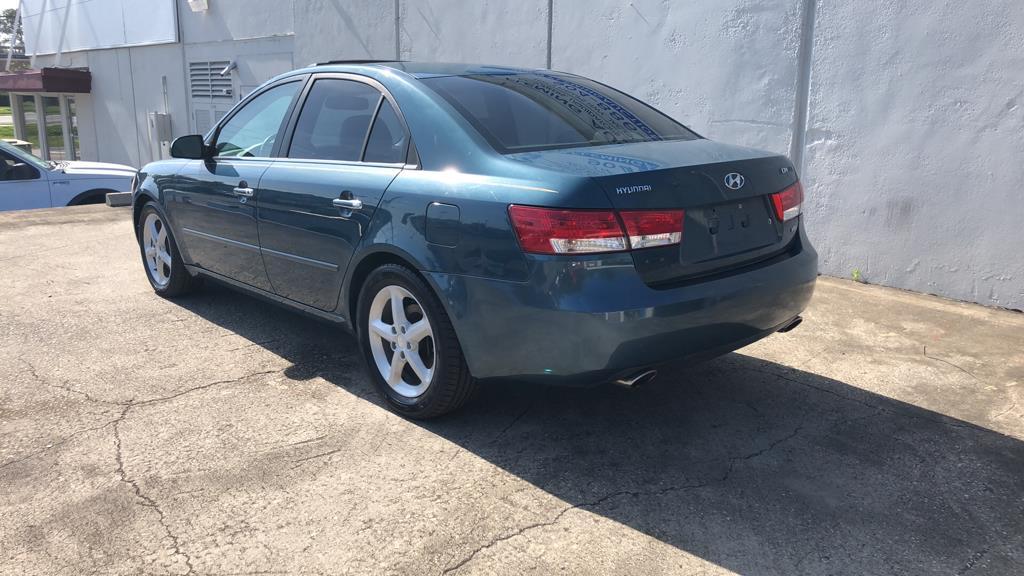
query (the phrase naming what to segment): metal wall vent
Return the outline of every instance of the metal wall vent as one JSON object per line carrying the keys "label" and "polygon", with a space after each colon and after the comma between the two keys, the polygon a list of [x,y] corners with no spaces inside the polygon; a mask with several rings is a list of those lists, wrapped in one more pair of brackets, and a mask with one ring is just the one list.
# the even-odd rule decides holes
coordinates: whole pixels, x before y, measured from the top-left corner
{"label": "metal wall vent", "polygon": [[230,75],[222,76],[219,73],[230,65],[230,61],[200,61],[189,63],[189,71],[190,91],[192,98],[221,98],[232,99],[232,79]]}

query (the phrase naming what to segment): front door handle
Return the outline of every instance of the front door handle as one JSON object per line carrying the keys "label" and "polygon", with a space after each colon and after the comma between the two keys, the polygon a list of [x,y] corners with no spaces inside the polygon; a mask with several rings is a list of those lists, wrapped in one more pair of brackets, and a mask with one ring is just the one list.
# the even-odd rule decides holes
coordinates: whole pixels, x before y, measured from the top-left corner
{"label": "front door handle", "polygon": [[233,194],[237,196],[246,197],[246,198],[254,196],[254,191],[252,188],[240,186],[233,188]]}
{"label": "front door handle", "polygon": [[362,208],[363,204],[361,200],[355,199],[339,198],[332,200],[332,204],[336,207],[348,210],[358,210]]}

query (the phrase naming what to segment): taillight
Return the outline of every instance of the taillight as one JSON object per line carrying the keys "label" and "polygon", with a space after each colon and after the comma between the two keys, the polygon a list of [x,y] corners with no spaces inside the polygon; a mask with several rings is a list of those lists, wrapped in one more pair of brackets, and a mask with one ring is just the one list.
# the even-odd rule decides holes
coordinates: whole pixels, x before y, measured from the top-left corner
{"label": "taillight", "polygon": [[523,249],[528,252],[547,254],[565,254],[621,251],[627,249],[627,240],[613,211],[580,210],[564,210],[512,205],[509,209],[512,223]]}
{"label": "taillight", "polygon": [[621,211],[619,214],[625,227],[632,248],[636,249],[676,244],[680,242],[682,238],[684,210],[672,210],[670,211]]}
{"label": "taillight", "polygon": [[568,254],[614,252],[637,248],[668,245],[681,242],[683,211],[630,211],[617,213],[609,210],[567,210],[513,205],[509,207],[511,221],[522,248],[526,252],[542,254]]}
{"label": "taillight", "polygon": [[776,217],[780,221],[786,221],[798,216],[801,212],[801,207],[803,199],[803,190],[801,182],[797,182],[783,190],[770,196]]}

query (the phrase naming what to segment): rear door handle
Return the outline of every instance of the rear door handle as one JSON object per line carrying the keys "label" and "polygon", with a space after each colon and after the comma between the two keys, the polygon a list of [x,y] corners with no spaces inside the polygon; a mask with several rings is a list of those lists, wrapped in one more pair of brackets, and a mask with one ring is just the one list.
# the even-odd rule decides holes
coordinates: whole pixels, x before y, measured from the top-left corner
{"label": "rear door handle", "polygon": [[336,207],[349,210],[358,210],[362,208],[363,204],[361,200],[357,199],[349,199],[340,198],[332,200],[332,204]]}

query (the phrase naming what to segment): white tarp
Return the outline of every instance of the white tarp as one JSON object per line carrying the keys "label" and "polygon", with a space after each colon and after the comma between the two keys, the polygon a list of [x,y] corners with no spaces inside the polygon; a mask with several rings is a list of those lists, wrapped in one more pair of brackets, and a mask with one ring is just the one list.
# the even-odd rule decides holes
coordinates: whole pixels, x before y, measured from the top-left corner
{"label": "white tarp", "polygon": [[22,0],[22,15],[26,54],[48,54],[81,50],[177,42],[177,29],[175,0]]}

